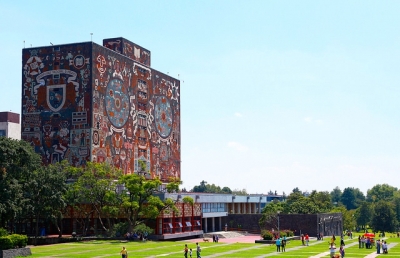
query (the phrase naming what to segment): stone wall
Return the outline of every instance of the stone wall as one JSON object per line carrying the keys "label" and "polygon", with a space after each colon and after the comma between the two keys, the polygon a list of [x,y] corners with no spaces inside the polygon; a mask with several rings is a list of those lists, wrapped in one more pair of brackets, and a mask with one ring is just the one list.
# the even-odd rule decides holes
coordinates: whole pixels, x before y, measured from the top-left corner
{"label": "stone wall", "polygon": [[30,248],[26,248],[21,248],[5,250],[1,250],[0,253],[0,258],[10,258],[22,256],[28,256],[32,255]]}

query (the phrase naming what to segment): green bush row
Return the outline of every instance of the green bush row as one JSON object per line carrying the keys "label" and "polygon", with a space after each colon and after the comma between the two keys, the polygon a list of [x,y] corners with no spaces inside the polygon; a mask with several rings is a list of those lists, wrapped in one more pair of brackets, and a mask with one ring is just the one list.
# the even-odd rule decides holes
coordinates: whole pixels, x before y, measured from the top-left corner
{"label": "green bush row", "polygon": [[[275,234],[276,236],[277,232],[273,232],[269,230],[262,230],[261,233],[261,237],[265,240],[273,240]],[[290,237],[294,236],[294,232],[289,230],[284,230],[280,231],[280,237],[285,237],[283,236]]]}
{"label": "green bush row", "polygon": [[5,250],[9,249],[25,247],[26,246],[28,241],[28,237],[26,235],[12,234],[13,235],[4,236],[0,237],[0,250]]}

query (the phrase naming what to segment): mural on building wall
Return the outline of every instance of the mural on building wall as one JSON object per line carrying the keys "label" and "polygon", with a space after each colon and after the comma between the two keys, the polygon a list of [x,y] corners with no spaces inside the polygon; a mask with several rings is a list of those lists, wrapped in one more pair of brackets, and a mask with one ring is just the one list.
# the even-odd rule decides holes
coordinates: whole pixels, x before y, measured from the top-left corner
{"label": "mural on building wall", "polygon": [[76,44],[38,48],[23,49],[22,86],[22,139],[31,143],[37,153],[40,153],[44,164],[54,163],[67,158],[71,163],[78,166],[86,163],[90,157],[90,119],[88,115],[90,111],[91,79],[91,58],[90,53],[91,43],[82,44]]}
{"label": "mural on building wall", "polygon": [[[75,166],[83,165],[90,160],[97,162],[107,162],[123,170],[125,174],[138,173],[150,178],[158,178],[165,182],[171,177],[180,178],[180,85],[178,80],[150,68],[146,63],[150,64],[150,52],[122,38],[121,43],[125,50],[117,52],[91,42],[23,50],[22,138],[30,142],[37,152],[41,154],[45,165],[66,159]],[[134,57],[130,56],[128,44],[132,44]],[[108,39],[106,46],[115,46]]]}
{"label": "mural on building wall", "polygon": [[148,178],[158,178],[165,182],[171,177],[180,178],[180,110],[179,81],[148,67],[129,58],[103,47],[96,46],[93,51],[93,57],[95,61],[95,68],[93,72],[94,83],[93,92],[93,141],[92,156],[95,161],[106,161],[123,170],[125,174],[138,173],[144,175]]}

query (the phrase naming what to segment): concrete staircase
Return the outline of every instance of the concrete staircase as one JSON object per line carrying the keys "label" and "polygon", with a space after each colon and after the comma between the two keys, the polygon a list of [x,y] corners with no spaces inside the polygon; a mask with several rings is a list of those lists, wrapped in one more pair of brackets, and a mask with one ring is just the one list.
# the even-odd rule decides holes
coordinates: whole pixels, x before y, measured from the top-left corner
{"label": "concrete staircase", "polygon": [[222,231],[220,231],[218,232],[204,233],[204,238],[210,238],[212,241],[212,236],[214,235],[218,235],[219,238],[232,238],[246,236],[247,234],[247,232],[243,231],[244,232],[230,231],[226,231],[228,232]]}

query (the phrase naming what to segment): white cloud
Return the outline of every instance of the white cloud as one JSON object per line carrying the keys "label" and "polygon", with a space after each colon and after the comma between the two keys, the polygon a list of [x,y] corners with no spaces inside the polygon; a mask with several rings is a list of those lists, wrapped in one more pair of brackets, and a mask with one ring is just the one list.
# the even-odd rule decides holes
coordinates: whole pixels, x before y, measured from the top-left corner
{"label": "white cloud", "polygon": [[229,147],[235,150],[240,151],[248,151],[249,149],[248,147],[241,144],[237,142],[228,142],[228,147]]}
{"label": "white cloud", "polygon": [[312,122],[312,117],[305,117],[304,120],[306,122]]}
{"label": "white cloud", "polygon": [[237,112],[234,114],[236,117],[242,117],[243,115],[241,113]]}

